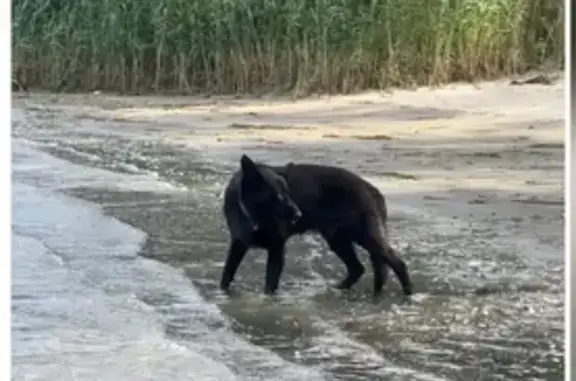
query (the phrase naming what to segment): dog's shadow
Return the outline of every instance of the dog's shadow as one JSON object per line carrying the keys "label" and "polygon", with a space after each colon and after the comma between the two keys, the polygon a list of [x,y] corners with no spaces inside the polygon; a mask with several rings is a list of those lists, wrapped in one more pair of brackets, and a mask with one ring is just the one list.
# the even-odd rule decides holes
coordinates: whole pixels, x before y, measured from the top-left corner
{"label": "dog's shadow", "polygon": [[371,290],[362,288],[346,290],[340,290],[333,286],[328,286],[313,293],[308,292],[300,287],[296,286],[294,287],[287,287],[283,290],[275,294],[269,295],[264,294],[258,289],[253,289],[238,287],[232,288],[225,292],[218,290],[213,292],[213,296],[217,303],[238,303],[244,300],[250,303],[256,301],[267,304],[291,304],[298,305],[311,303],[319,307],[342,306],[353,308],[355,304],[381,308],[385,310],[394,306],[407,306],[413,304],[413,296],[407,296],[396,290],[390,290],[383,292],[377,296],[373,295]]}
{"label": "dog's shadow", "polygon": [[334,287],[329,287],[323,292],[315,294],[311,299],[320,304],[325,304],[340,305],[352,308],[363,306],[371,309],[375,308],[383,310],[389,309],[393,306],[405,306],[412,304],[412,297],[404,295],[403,293],[396,290],[390,290],[384,291],[379,295],[374,295],[372,291],[368,288],[361,288],[346,290],[340,290]]}
{"label": "dog's shadow", "polygon": [[221,290],[216,282],[198,281],[190,280],[193,285],[207,302],[214,304],[225,313],[232,316],[246,313],[265,316],[286,315],[304,315],[311,314],[338,320],[343,316],[359,316],[384,313],[390,311],[409,307],[414,303],[412,297],[407,297],[398,289],[391,287],[386,289],[378,296],[374,296],[369,284],[360,284],[349,290],[339,290],[332,283],[310,287],[304,286],[298,282],[286,282],[282,288],[275,294],[267,295],[263,293],[261,285],[250,282],[238,282],[225,292]]}

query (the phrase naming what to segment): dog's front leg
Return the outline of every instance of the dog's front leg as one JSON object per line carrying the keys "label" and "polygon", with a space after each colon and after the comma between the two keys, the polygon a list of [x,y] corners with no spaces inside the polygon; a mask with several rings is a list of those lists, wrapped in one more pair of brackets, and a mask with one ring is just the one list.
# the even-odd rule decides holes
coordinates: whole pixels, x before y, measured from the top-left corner
{"label": "dog's front leg", "polygon": [[274,247],[268,248],[268,256],[266,269],[266,273],[265,294],[273,294],[277,291],[282,271],[283,271],[285,256],[285,249],[284,245],[279,245]]}
{"label": "dog's front leg", "polygon": [[220,288],[225,291],[229,290],[230,283],[233,281],[238,268],[248,250],[248,246],[243,242],[241,240],[233,239],[230,243],[228,250],[228,253],[224,267],[220,284]]}

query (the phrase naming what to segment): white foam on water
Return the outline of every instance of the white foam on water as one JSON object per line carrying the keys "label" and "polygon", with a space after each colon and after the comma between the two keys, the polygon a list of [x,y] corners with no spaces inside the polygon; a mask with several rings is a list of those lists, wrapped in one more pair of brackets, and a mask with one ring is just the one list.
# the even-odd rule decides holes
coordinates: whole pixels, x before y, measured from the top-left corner
{"label": "white foam on water", "polygon": [[[166,265],[139,257],[136,253],[147,238],[144,233],[102,213],[98,205],[66,196],[58,192],[60,188],[92,186],[126,190],[145,190],[157,192],[171,192],[179,190],[140,175],[118,174],[72,164],[40,152],[27,142],[17,141],[13,144],[14,159],[13,168],[12,330],[13,378],[20,380],[196,380],[200,381],[313,380],[325,379],[319,371],[287,362],[269,351],[251,344],[232,332],[226,319],[216,306],[206,303],[181,272]],[[198,339],[184,340],[167,336],[165,330],[167,321],[181,316],[184,311],[188,332]],[[147,296],[168,295],[167,312],[143,301]]]}
{"label": "white foam on water", "polygon": [[163,193],[168,193],[182,191],[182,189],[172,184],[158,180],[154,174],[148,173],[118,173],[92,167],[88,167],[68,162],[41,151],[36,148],[42,144],[21,139],[13,139],[13,158],[17,160],[13,165],[13,178],[30,184],[31,176],[35,185],[45,188],[55,189],[81,187],[102,188],[118,191],[133,191]]}

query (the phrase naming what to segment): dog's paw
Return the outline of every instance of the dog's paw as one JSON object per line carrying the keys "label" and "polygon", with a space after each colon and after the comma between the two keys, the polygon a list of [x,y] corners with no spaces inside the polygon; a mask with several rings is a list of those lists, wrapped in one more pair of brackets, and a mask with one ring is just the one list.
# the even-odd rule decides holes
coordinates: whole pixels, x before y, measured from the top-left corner
{"label": "dog's paw", "polygon": [[408,297],[412,295],[413,295],[413,288],[412,284],[407,284],[403,289],[403,294]]}
{"label": "dog's paw", "polygon": [[230,286],[225,284],[221,284],[219,288],[222,293],[226,295],[229,295],[230,293]]}
{"label": "dog's paw", "polygon": [[346,291],[351,289],[351,287],[345,280],[343,281],[342,281],[333,285],[333,288],[338,289],[336,290]]}
{"label": "dog's paw", "polygon": [[264,294],[268,296],[273,296],[277,294],[277,289],[271,288],[265,288],[264,290]]}

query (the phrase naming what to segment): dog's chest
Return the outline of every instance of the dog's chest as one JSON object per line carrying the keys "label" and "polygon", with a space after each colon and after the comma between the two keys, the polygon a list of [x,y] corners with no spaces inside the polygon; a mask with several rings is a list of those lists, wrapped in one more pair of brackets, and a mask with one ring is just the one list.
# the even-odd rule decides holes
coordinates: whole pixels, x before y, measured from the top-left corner
{"label": "dog's chest", "polygon": [[259,227],[251,233],[251,240],[253,245],[266,248],[267,247],[275,246],[288,240],[288,239],[292,234],[288,225],[286,224],[279,224],[272,226],[267,226]]}

